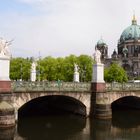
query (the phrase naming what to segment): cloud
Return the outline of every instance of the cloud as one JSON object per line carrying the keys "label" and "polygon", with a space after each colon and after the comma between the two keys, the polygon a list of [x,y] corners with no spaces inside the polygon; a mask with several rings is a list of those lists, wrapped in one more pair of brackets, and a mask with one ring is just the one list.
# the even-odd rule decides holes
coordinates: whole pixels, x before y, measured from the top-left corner
{"label": "cloud", "polygon": [[[131,1],[127,0],[119,0],[115,1],[109,0],[16,0],[20,5],[29,6],[30,11],[26,12],[26,15],[24,10],[19,12],[19,10],[15,9],[9,13],[0,13],[1,20],[0,25],[0,31],[2,36],[8,39],[14,38],[11,48],[13,56],[23,56],[28,57],[33,56],[37,56],[40,50],[41,55],[45,57],[45,56],[49,55],[56,56],[65,56],[71,54],[79,55],[84,54],[92,55],[94,50],[94,46],[102,35],[106,42],[109,46],[110,53],[116,48],[118,40],[122,32],[125,28],[131,24],[131,18],[133,13],[133,9],[137,10],[135,14],[140,13],[139,6],[140,2],[137,0]],[[33,14],[27,14],[31,12]],[[140,21],[140,18],[137,19]],[[137,16],[140,17],[140,15]]]}

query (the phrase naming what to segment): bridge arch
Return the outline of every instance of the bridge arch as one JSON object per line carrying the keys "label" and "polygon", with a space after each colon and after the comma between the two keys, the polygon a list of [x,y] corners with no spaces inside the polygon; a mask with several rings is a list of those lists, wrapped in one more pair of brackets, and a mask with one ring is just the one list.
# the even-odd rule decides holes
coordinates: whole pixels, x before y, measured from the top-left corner
{"label": "bridge arch", "polygon": [[122,109],[120,110],[124,109],[128,109],[126,108],[131,109],[140,109],[140,97],[134,96],[124,96],[120,98],[111,103],[112,109]]}
{"label": "bridge arch", "polygon": [[[95,116],[98,118],[112,118],[112,111],[115,103],[124,102],[128,102],[129,107],[130,106],[130,102],[132,102],[131,108],[136,108],[139,109],[140,109],[140,95],[139,91],[110,91],[112,92],[96,93],[96,107]],[[135,107],[134,107],[134,103],[135,103]]]}
{"label": "bridge arch", "polygon": [[72,97],[61,95],[50,95],[46,96],[35,98],[27,102],[19,108],[18,112],[18,116],[28,116],[45,115],[54,114],[69,113],[77,114],[81,115],[86,116],[86,106],[80,101]]}
{"label": "bridge arch", "polygon": [[22,92],[18,93],[13,93],[13,103],[12,103],[15,109],[16,119],[18,119],[17,113],[18,115],[18,110],[25,104],[34,99],[38,100],[37,99],[37,98],[42,97],[48,96],[50,97],[52,96],[57,97],[61,96],[72,101],[74,101],[82,105],[82,103],[84,107],[85,105],[86,116],[89,116],[90,112],[90,107],[91,97],[91,93],[89,92],[84,93],[86,92],[53,92],[49,91],[51,92],[38,92],[34,93],[30,92],[26,93],[25,92],[21,93]]}

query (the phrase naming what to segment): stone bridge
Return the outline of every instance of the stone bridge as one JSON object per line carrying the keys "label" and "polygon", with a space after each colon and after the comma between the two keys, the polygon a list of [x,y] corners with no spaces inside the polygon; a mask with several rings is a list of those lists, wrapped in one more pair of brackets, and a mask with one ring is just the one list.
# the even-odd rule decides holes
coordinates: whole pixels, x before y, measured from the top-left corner
{"label": "stone bridge", "polygon": [[58,106],[58,104],[61,104],[61,109],[70,111],[74,113],[86,116],[93,115],[94,115],[98,118],[104,118],[102,119],[111,118],[112,116],[112,104],[116,101],[125,97],[140,97],[140,84],[138,83],[129,83],[121,84],[115,83],[109,84],[105,84],[105,90],[101,92],[96,91],[91,88],[92,83],[70,83],[62,82],[64,83],[52,82],[13,82],[12,85],[12,93],[6,94],[7,93],[0,94],[0,96],[2,100],[6,100],[11,104],[12,104],[15,109],[16,116],[18,117],[17,115],[20,110],[24,109],[34,103],[37,104],[43,103],[39,106],[44,105],[47,107],[48,104],[46,104],[47,101],[52,102]]}

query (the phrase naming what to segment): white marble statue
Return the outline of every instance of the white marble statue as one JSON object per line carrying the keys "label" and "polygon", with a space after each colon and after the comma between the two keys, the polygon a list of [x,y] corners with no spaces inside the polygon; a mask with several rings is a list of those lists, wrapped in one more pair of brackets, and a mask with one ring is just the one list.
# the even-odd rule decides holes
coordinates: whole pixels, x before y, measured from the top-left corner
{"label": "white marble statue", "polygon": [[11,56],[10,50],[9,49],[9,45],[11,45],[12,40],[10,41],[8,41],[2,38],[0,38],[0,55],[5,56]]}
{"label": "white marble statue", "polygon": [[101,63],[101,53],[96,47],[95,52],[93,55],[94,59],[96,63]]}
{"label": "white marble statue", "polygon": [[79,68],[77,64],[75,62],[74,64],[74,82],[79,82],[79,74],[78,70]]}
{"label": "white marble statue", "polygon": [[35,71],[36,69],[36,62],[33,62],[31,68],[32,71]]}
{"label": "white marble statue", "polygon": [[74,72],[78,72],[78,66],[75,62],[74,65]]}

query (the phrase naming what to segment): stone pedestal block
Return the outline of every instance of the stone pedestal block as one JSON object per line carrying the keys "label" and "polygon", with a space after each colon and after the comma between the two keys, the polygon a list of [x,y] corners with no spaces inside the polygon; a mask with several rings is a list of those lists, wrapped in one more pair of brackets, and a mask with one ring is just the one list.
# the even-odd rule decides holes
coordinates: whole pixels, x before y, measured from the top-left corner
{"label": "stone pedestal block", "polygon": [[91,88],[92,92],[96,92],[94,93],[99,92],[105,92],[105,88],[104,73],[104,64],[98,63],[96,64],[94,64],[93,67],[93,72],[92,79]]}
{"label": "stone pedestal block", "polygon": [[92,82],[95,83],[104,83],[104,64],[98,63],[96,64],[94,64],[93,67]]}
{"label": "stone pedestal block", "polygon": [[36,81],[36,62],[33,62],[31,67],[31,71],[30,76],[31,81],[34,81],[32,82]]}
{"label": "stone pedestal block", "polygon": [[0,93],[11,93],[11,81],[0,81]]}
{"label": "stone pedestal block", "polygon": [[36,71],[31,71],[31,81],[35,82],[36,80]]}
{"label": "stone pedestal block", "polygon": [[79,72],[74,72],[74,82],[79,82]]}
{"label": "stone pedestal block", "polygon": [[96,93],[101,92],[105,92],[105,83],[96,83],[92,82],[91,85],[91,91]]}
{"label": "stone pedestal block", "polygon": [[10,58],[11,57],[0,54],[0,93],[4,93],[11,92],[11,82],[9,77],[10,67]]}
{"label": "stone pedestal block", "polygon": [[0,81],[9,81],[10,79],[9,80],[9,75],[10,67],[9,69],[10,65],[10,58],[6,56],[0,56]]}

